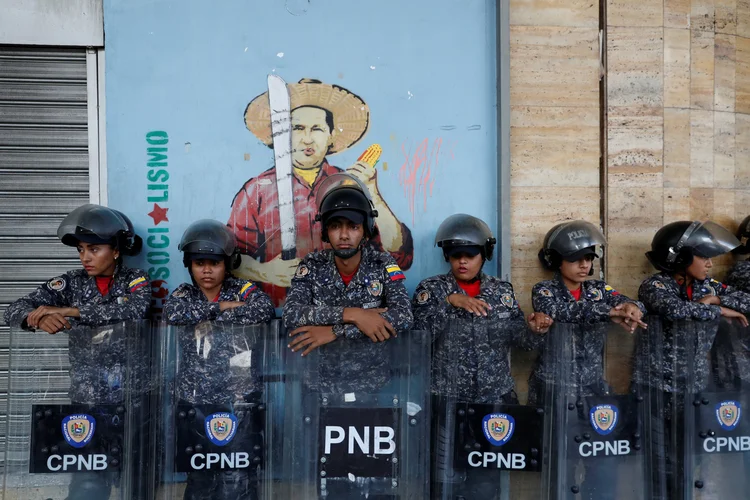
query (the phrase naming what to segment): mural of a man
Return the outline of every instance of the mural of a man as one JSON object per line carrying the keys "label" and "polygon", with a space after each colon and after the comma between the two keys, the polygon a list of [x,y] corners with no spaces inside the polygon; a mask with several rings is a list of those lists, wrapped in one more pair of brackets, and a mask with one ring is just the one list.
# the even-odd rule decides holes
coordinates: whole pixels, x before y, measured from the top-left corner
{"label": "mural of a man", "polygon": [[[228,225],[236,236],[242,256],[242,262],[237,274],[243,278],[263,283],[264,290],[271,296],[276,306],[283,304],[287,289],[300,261],[307,253],[324,248],[319,223],[314,221],[317,210],[317,188],[323,180],[342,169],[329,164],[327,156],[347,150],[361,140],[369,128],[369,107],[360,97],[341,87],[310,79],[302,79],[298,84],[288,84],[291,102],[293,190],[296,231],[296,258],[284,261],[281,257],[282,249],[275,167],[247,181],[234,198]],[[369,243],[380,251],[389,251],[404,271],[411,266],[413,258],[413,242],[410,230],[398,220],[381,195],[377,185],[377,170],[364,162],[357,162],[346,170],[365,183],[371,194],[375,208],[378,212],[378,234]],[[272,147],[271,117],[268,92],[254,98],[246,108],[244,117],[247,128],[267,146]]]}

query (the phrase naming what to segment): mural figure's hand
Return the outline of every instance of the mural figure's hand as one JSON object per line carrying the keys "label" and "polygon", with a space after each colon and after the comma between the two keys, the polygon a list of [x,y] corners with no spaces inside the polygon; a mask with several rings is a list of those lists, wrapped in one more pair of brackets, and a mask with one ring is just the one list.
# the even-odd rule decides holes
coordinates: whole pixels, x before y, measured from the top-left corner
{"label": "mural figure's hand", "polygon": [[268,262],[262,263],[245,254],[241,255],[241,263],[239,268],[233,272],[237,277],[248,280],[253,281],[272,284],[281,287],[288,288],[300,262],[301,259],[283,260],[280,255]]}
{"label": "mural figure's hand", "polygon": [[377,169],[361,162],[357,162],[348,168],[346,172],[356,177],[364,183],[370,192],[371,196],[376,196],[377,190]]}

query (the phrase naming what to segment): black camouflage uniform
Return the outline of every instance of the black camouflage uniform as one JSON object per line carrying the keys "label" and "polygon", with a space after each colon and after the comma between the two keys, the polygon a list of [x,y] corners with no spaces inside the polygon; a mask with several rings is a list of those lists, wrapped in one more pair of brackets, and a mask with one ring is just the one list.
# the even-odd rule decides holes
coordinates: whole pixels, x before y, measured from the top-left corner
{"label": "black camouflage uniform", "polygon": [[[265,421],[263,385],[261,379],[263,343],[277,341],[264,335],[250,326],[269,322],[276,315],[271,299],[252,282],[236,278],[230,274],[239,262],[235,238],[225,225],[216,220],[204,219],[192,223],[185,231],[178,247],[183,253],[183,263],[190,273],[193,283],[184,283],[175,289],[165,302],[164,313],[168,323],[175,326],[178,346],[178,370],[173,389],[178,401],[176,427],[178,442],[194,446],[197,439],[205,439],[204,419],[213,412],[229,412],[237,418],[237,428],[234,438],[222,448],[225,453],[237,451],[250,453],[252,465],[243,469],[190,471],[184,494],[184,500],[258,500],[258,479],[262,463]],[[225,276],[215,302],[209,301],[192,274],[192,262],[202,260],[223,262]],[[241,306],[221,311],[220,302],[244,302]],[[189,415],[194,412],[194,416],[183,419],[179,415]]]}
{"label": "black camouflage uniform", "polygon": [[649,260],[660,272],[644,280],[639,289],[639,297],[653,317],[649,319],[649,330],[641,332],[637,345],[639,360],[636,381],[642,394],[647,395],[650,402],[650,432],[646,452],[651,456],[654,466],[648,482],[652,498],[672,497],[677,498],[690,493],[683,490],[685,475],[685,464],[688,459],[684,438],[687,429],[692,434],[692,425],[685,417],[693,412],[686,401],[708,388],[710,377],[709,353],[716,338],[721,316],[721,306],[697,303],[702,297],[719,296],[722,306],[747,313],[750,309],[750,295],[737,291],[713,279],[695,280],[691,283],[692,301],[682,278],[674,279],[684,274],[696,255],[705,258],[712,258],[731,251],[739,245],[739,241],[724,228],[710,221],[679,221],[665,225],[654,236],[650,251],[645,254]]}
{"label": "black camouflage uniform", "polygon": [[[242,331],[230,325],[254,325],[269,322],[276,315],[270,297],[252,282],[229,276],[223,282],[217,302],[209,302],[200,288],[194,284],[184,283],[176,288],[167,300],[164,307],[165,316],[170,324],[187,326],[179,330],[181,350],[180,371],[184,376],[179,377],[177,391],[180,399],[193,403],[229,403],[236,394],[255,392],[262,389],[257,377],[244,381],[254,387],[233,388],[229,381],[230,358],[244,352],[258,353],[253,345],[235,345],[233,331]],[[221,311],[219,305],[220,301],[243,301],[246,305]],[[219,322],[228,324],[228,334],[223,335],[217,330]]]}
{"label": "black camouflage uniform", "polygon": [[[573,330],[575,337],[572,342],[576,350],[573,354],[576,361],[570,368],[570,379],[565,383],[573,385],[580,396],[600,395],[607,394],[610,390],[603,377],[603,356],[607,330],[611,327],[610,309],[622,304],[635,303],[645,314],[645,309],[642,304],[621,294],[601,280],[588,280],[582,283],[580,300],[576,301],[564,283],[561,275],[557,273],[554,279],[537,283],[532,290],[532,302],[535,311],[548,314],[555,322],[577,325]],[[558,370],[556,366],[546,366],[550,361],[554,363],[552,357],[541,355],[529,380],[529,404],[543,404],[545,384],[551,381]]]}
{"label": "black camouflage uniform", "polygon": [[478,317],[474,314],[451,305],[446,300],[449,295],[456,293],[466,294],[458,285],[453,274],[451,272],[423,280],[416,289],[412,303],[415,320],[415,329],[431,331],[433,340],[433,365],[446,368],[433,371],[432,393],[456,398],[463,402],[488,403],[517,403],[510,366],[510,348],[515,346],[525,350],[530,350],[541,345],[543,337],[534,334],[528,329],[524,315],[517,301],[511,284],[484,273],[480,274],[480,292],[476,298],[489,304],[492,308],[486,317]]}
{"label": "black camouflage uniform", "polygon": [[100,353],[111,361],[105,364],[100,357],[92,358],[92,339],[88,328],[128,321],[136,321],[146,317],[150,306],[150,288],[147,274],[141,270],[120,266],[114,276],[112,287],[106,296],[102,296],[97,287],[95,278],[90,276],[82,269],[70,271],[45,283],[28,295],[12,303],[5,312],[5,320],[10,326],[29,329],[25,318],[39,306],[76,307],[80,312],[80,318],[68,318],[72,328],[68,333],[70,368],[70,400],[75,403],[115,403],[120,401],[121,395],[120,389],[125,369],[124,363],[129,358],[124,351],[124,338],[121,346],[119,342],[110,345],[108,351]]}
{"label": "black camouflage uniform", "polygon": [[340,393],[356,391],[361,392],[376,392],[390,380],[390,366],[386,342],[374,343],[354,325],[343,323],[343,312],[346,307],[369,309],[378,308],[389,308],[382,315],[400,335],[411,329],[413,318],[408,294],[403,284],[403,274],[391,255],[363,246],[360,267],[347,287],[343,281],[335,264],[333,250],[316,251],[307,255],[299,265],[291,283],[283,310],[283,324],[289,330],[304,326],[322,326],[333,325],[334,332],[339,338],[335,342],[351,343],[357,354],[355,358],[347,349],[327,350],[324,345],[320,350],[320,389],[326,392]]}

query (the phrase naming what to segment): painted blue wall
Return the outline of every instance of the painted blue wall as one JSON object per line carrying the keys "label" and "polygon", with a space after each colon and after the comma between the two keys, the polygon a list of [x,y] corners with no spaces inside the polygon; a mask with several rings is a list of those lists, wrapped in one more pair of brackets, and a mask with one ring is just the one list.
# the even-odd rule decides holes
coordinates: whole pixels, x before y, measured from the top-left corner
{"label": "painted blue wall", "polygon": [[[362,97],[371,107],[371,127],[364,139],[348,151],[329,157],[330,163],[346,169],[369,144],[378,143],[384,147],[377,178],[382,195],[398,217],[411,228],[415,241],[415,261],[407,276],[410,291],[422,279],[447,269],[438,250],[433,247],[435,229],[446,216],[462,211],[482,218],[496,228],[496,17],[494,0],[383,0],[368,3],[345,0],[226,0],[218,3],[201,0],[105,0],[106,110],[108,197],[110,206],[127,212],[141,235],[154,226],[148,197],[161,191],[149,191],[146,133],[164,130],[168,135],[168,201],[158,203],[168,210],[169,221],[156,226],[168,229],[171,273],[168,282],[170,290],[188,278],[176,246],[185,227],[196,218],[228,219],[232,199],[245,182],[273,165],[273,153],[246,129],[242,115],[249,101],[266,90],[266,75],[274,71],[290,83],[305,77],[343,86]],[[402,147],[413,152],[426,139],[431,150],[438,141],[442,144],[431,195],[416,194],[413,214],[406,191],[399,181],[399,171],[406,160]],[[148,268],[145,251],[133,264]]]}

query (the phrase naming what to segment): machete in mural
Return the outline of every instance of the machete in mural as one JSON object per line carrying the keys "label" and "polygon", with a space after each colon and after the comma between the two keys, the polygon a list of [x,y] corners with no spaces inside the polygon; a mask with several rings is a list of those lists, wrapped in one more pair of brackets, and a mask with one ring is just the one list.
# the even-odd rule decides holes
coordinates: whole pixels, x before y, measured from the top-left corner
{"label": "machete in mural", "polygon": [[[293,206],[296,235],[296,256],[283,255],[276,166],[247,181],[234,198],[228,225],[235,235],[242,255],[242,263],[236,274],[244,278],[260,282],[277,307],[283,303],[287,288],[301,258],[310,252],[324,248],[319,223],[314,221],[317,210],[316,189],[327,176],[343,170],[330,164],[328,157],[352,148],[364,138],[370,125],[370,109],[362,98],[342,87],[311,79],[302,79],[298,84],[287,84],[291,105],[291,142]],[[363,181],[370,191],[378,217],[379,234],[369,242],[376,248],[390,252],[403,270],[409,269],[413,259],[413,241],[410,229],[398,219],[383,198],[378,187],[376,165],[381,149],[377,144],[364,148],[359,160],[345,170]],[[269,94],[265,91],[249,103],[244,113],[245,125],[258,139],[272,149],[274,145]]]}

